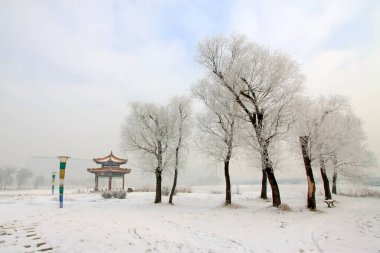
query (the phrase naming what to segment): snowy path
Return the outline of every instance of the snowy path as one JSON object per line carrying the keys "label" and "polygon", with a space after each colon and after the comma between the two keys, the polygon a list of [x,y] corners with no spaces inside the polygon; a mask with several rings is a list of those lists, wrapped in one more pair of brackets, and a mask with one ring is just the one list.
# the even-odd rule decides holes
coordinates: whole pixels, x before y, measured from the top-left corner
{"label": "snowy path", "polygon": [[132,193],[124,200],[103,200],[96,194],[66,194],[63,209],[59,209],[56,198],[45,194],[22,196],[5,196],[0,194],[0,252],[41,252],[38,250],[52,248],[45,252],[314,252],[318,253],[337,252],[380,252],[380,200],[373,198],[352,198],[337,196],[337,208],[327,208],[323,201],[323,196],[318,196],[318,211],[311,212],[304,208],[304,193],[296,186],[282,186],[283,201],[291,207],[291,211],[282,211],[272,207],[270,202],[257,199],[258,193],[254,191],[247,191],[233,197],[234,206],[225,208],[222,204],[224,195],[204,193],[179,194],[175,199],[175,205],[161,204],[153,204],[154,193]]}

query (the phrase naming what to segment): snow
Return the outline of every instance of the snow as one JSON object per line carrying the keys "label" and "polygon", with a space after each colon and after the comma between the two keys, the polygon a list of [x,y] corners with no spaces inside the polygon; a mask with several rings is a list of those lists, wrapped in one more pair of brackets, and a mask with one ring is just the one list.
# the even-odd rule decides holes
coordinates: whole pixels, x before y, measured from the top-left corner
{"label": "snow", "polygon": [[[127,198],[122,200],[116,199],[106,200],[101,198],[99,193],[77,193],[75,189],[65,191],[64,209],[59,209],[57,196],[50,196],[50,189],[0,192],[0,252],[40,252],[37,250],[53,248],[45,252],[380,252],[380,203],[378,198],[356,198],[340,196],[334,196],[337,201],[336,208],[327,208],[320,191],[317,197],[318,211],[312,212],[305,208],[306,185],[280,185],[283,203],[289,204],[290,210],[283,210],[272,207],[271,202],[259,199],[259,186],[239,186],[239,194],[233,194],[233,204],[230,208],[223,205],[224,194],[214,194],[223,191],[223,187],[193,187],[193,193],[181,193],[174,197],[175,205],[163,204],[153,204],[154,194],[140,192],[128,193]],[[45,243],[38,248],[37,243]],[[165,203],[168,197],[163,197]]]}

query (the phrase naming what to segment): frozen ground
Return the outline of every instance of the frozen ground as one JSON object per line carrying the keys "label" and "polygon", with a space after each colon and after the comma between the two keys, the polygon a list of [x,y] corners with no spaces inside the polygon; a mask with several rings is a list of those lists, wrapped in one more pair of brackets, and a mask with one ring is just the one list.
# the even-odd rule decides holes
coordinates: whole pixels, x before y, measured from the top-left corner
{"label": "frozen ground", "polygon": [[337,208],[327,208],[323,201],[323,196],[318,194],[318,211],[312,212],[305,209],[305,200],[306,186],[294,185],[281,185],[282,201],[290,206],[290,211],[279,210],[271,206],[271,202],[258,199],[259,187],[239,187],[240,194],[233,194],[234,207],[223,207],[224,194],[214,194],[221,189],[206,187],[193,187],[193,193],[179,194],[175,198],[175,205],[161,204],[153,204],[154,193],[130,193],[125,200],[104,200],[98,194],[76,193],[74,189],[65,191],[64,209],[59,209],[57,197],[49,195],[49,190],[11,191],[0,192],[0,252],[39,252],[46,249],[46,252],[160,252],[380,252],[380,198],[356,198],[336,196]]}

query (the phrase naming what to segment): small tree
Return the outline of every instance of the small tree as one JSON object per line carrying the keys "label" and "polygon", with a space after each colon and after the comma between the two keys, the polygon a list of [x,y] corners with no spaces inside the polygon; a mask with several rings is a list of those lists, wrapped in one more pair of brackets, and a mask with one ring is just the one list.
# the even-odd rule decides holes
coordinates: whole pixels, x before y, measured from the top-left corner
{"label": "small tree", "polygon": [[140,155],[144,162],[151,162],[152,169],[147,169],[156,175],[156,194],[154,203],[160,203],[162,194],[161,192],[162,176],[163,171],[168,165],[171,159],[170,148],[174,140],[175,134],[175,123],[168,110],[167,106],[159,106],[149,103],[136,103],[138,102],[132,104],[132,111],[126,119],[125,123],[122,128],[122,138],[125,148]]}
{"label": "small tree", "polygon": [[173,205],[173,197],[175,193],[177,182],[178,175],[178,171],[180,164],[181,157],[184,157],[182,150],[185,141],[190,132],[189,126],[190,122],[190,116],[191,110],[190,106],[191,100],[187,97],[183,96],[181,97],[177,97],[173,99],[169,105],[169,109],[170,109],[176,123],[175,128],[177,143],[175,149],[174,173],[173,183],[169,199],[169,203]]}
{"label": "small tree", "polygon": [[21,189],[24,184],[33,176],[33,172],[29,169],[24,168],[20,169],[19,169],[16,174],[17,188],[20,189]]}
{"label": "small tree", "polygon": [[331,138],[327,145],[330,152],[329,160],[332,164],[333,172],[332,193],[337,194],[337,182],[338,174],[348,177],[355,178],[356,180],[370,172],[368,169],[372,168],[376,163],[375,155],[369,150],[366,141],[366,135],[362,127],[360,119],[350,110],[347,110],[339,114],[336,118],[334,122],[330,122],[332,126],[329,127],[329,132],[335,137]]}
{"label": "small tree", "polygon": [[198,115],[198,128],[200,132],[198,143],[201,150],[218,161],[222,161],[224,165],[224,171],[226,186],[226,192],[225,205],[230,205],[232,201],[231,198],[231,186],[229,169],[230,167],[230,163],[233,153],[233,149],[237,146],[236,135],[238,129],[241,125],[239,120],[236,116],[238,112],[237,104],[231,98],[231,94],[225,90],[215,82],[210,82],[206,79],[201,81],[195,86],[193,88],[193,93],[195,97],[201,100],[206,107],[205,113]]}

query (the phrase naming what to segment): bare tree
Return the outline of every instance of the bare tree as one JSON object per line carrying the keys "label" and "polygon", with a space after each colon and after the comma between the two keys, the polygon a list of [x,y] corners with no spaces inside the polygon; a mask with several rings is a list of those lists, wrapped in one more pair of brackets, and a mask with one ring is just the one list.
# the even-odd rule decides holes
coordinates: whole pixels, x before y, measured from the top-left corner
{"label": "bare tree", "polygon": [[273,205],[277,207],[281,204],[280,192],[275,177],[272,162],[268,151],[269,146],[273,143],[289,130],[294,120],[294,112],[288,109],[292,106],[294,96],[300,92],[303,79],[297,63],[288,56],[280,52],[272,52],[265,48],[254,43],[248,42],[243,36],[232,36],[229,38],[223,38],[219,37],[205,40],[200,43],[199,50],[198,60],[208,71],[207,77],[213,80],[226,89],[232,94],[234,101],[238,104],[245,114],[247,120],[252,124],[260,151],[262,163],[262,167],[268,179],[272,189],[272,195]]}
{"label": "bare tree", "polygon": [[336,185],[338,170],[342,174],[360,176],[363,172],[362,168],[370,166],[374,161],[372,153],[364,146],[365,134],[361,126],[361,122],[353,113],[346,98],[334,95],[327,97],[322,96],[314,100],[305,100],[298,108],[299,117],[298,128],[299,134],[305,135],[309,140],[307,148],[307,153],[310,159],[315,165],[319,166],[323,182],[325,193],[325,199],[331,199],[330,184],[327,173],[327,165],[331,163],[334,170],[333,183],[333,193],[336,193]]}
{"label": "bare tree", "polygon": [[25,183],[27,181],[33,176],[33,172],[29,169],[24,168],[20,169],[19,169],[16,174],[17,187],[18,189],[22,188],[22,187]]}
{"label": "bare tree", "polygon": [[173,98],[169,106],[171,113],[174,117],[174,121],[176,122],[175,131],[177,142],[175,149],[174,174],[173,183],[169,199],[169,203],[173,205],[173,197],[175,193],[177,183],[178,173],[178,167],[179,169],[181,159],[184,155],[182,151],[184,144],[185,140],[188,136],[190,132],[189,126],[190,120],[191,106],[190,108],[191,101],[189,97],[181,96],[183,97],[177,97]]}
{"label": "bare tree", "polygon": [[336,138],[332,126],[337,129],[336,125],[331,124],[337,116],[340,111],[344,109],[347,105],[346,99],[339,96],[331,96],[326,98],[321,96],[317,99],[299,98],[297,108],[298,120],[295,129],[298,135],[306,172],[308,185],[307,207],[313,210],[316,208],[315,193],[315,184],[312,167],[312,163],[317,163],[320,167],[321,174],[324,185],[325,195],[325,199],[332,199],[331,194],[328,177],[326,171],[326,164],[331,154],[331,149],[329,144]]}
{"label": "bare tree", "polygon": [[370,172],[369,169],[373,167],[376,163],[375,155],[368,149],[366,141],[366,135],[362,127],[360,119],[350,110],[346,110],[345,112],[339,114],[333,122],[330,122],[330,126],[328,128],[329,133],[334,136],[327,144],[327,146],[330,151],[329,162],[330,160],[333,168],[333,173],[332,192],[337,195],[337,180],[338,174],[348,177],[355,178],[356,180]]}
{"label": "bare tree", "polygon": [[224,166],[224,171],[226,186],[226,192],[225,205],[231,205],[231,186],[229,169],[230,167],[230,163],[233,153],[233,149],[237,146],[236,135],[237,130],[241,124],[236,116],[238,109],[237,105],[231,97],[231,94],[226,90],[215,82],[204,79],[195,86],[193,88],[193,93],[195,97],[201,100],[206,107],[205,113],[198,115],[198,127],[200,132],[199,137],[198,147],[207,154],[217,160],[223,162]]}
{"label": "bare tree", "polygon": [[144,160],[144,162],[151,162],[152,169],[147,169],[156,175],[156,194],[154,203],[160,203],[162,194],[161,193],[162,175],[163,171],[168,165],[171,159],[170,148],[174,139],[175,127],[175,123],[169,114],[169,110],[164,106],[159,106],[149,103],[136,103],[138,102],[132,104],[132,110],[130,114],[127,118],[122,128],[122,136],[123,142],[127,150],[140,154]]}

